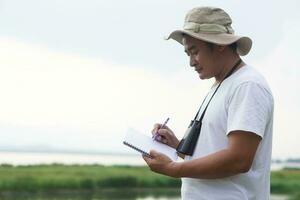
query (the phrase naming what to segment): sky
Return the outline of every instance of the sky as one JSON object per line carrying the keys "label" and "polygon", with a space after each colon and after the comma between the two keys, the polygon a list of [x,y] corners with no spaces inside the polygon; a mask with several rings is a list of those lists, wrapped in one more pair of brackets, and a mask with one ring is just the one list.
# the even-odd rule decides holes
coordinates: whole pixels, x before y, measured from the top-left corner
{"label": "sky", "polygon": [[208,1],[134,0],[63,0],[26,0],[0,0],[0,141],[0,149],[42,149],[113,152],[123,152],[127,150],[121,143],[126,130],[131,127],[149,135],[154,123],[161,122],[170,117],[169,125],[180,139],[212,83],[212,80],[201,80],[189,65],[188,58],[179,44],[173,41],[165,41],[164,37],[174,30],[181,28],[186,12],[195,6],[212,6],[221,7],[229,13],[233,20],[233,27],[237,35],[246,35],[252,38],[253,46],[249,55],[242,57],[244,61],[258,70],[265,76],[273,92],[275,103],[273,146],[273,158],[300,158],[298,118],[300,114],[300,84],[296,82],[300,79],[299,55],[300,15],[298,11],[300,4],[297,0],[277,1],[222,1],[212,0]]}

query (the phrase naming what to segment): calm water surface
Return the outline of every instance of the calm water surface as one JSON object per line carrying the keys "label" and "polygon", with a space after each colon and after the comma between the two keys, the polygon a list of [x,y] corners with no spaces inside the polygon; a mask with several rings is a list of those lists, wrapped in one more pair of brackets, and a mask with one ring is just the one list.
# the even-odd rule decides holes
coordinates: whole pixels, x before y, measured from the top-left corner
{"label": "calm water surface", "polygon": [[117,155],[95,154],[79,154],[57,153],[41,153],[19,152],[0,152],[0,164],[6,163],[16,165],[23,165],[46,164],[58,163],[65,164],[90,164],[113,165],[134,165],[132,166],[141,165],[145,165],[145,163],[139,154],[135,155]]}
{"label": "calm water surface", "polygon": [[[65,164],[90,164],[113,165],[131,165],[135,166],[144,165],[146,164],[139,154],[127,155],[117,155],[95,154],[78,154],[56,153],[39,153],[17,152],[0,152],[0,164],[6,163],[16,165],[23,165],[46,164],[58,163]],[[273,170],[279,170],[285,167],[291,167],[300,168],[300,163],[272,163],[271,168]]]}
{"label": "calm water surface", "polygon": [[[170,190],[166,191],[146,190],[140,191],[132,190],[114,190],[98,192],[86,192],[70,191],[66,192],[38,193],[0,193],[0,199],[11,200],[180,200],[179,190]],[[288,197],[283,195],[272,195],[270,200],[288,200]]]}

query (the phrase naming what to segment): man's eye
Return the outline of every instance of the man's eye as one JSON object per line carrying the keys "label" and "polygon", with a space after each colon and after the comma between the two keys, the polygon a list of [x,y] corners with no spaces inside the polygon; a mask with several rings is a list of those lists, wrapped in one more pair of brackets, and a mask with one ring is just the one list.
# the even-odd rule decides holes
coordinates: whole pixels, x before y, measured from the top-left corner
{"label": "man's eye", "polygon": [[195,55],[199,52],[196,50],[192,51],[191,52],[192,55]]}

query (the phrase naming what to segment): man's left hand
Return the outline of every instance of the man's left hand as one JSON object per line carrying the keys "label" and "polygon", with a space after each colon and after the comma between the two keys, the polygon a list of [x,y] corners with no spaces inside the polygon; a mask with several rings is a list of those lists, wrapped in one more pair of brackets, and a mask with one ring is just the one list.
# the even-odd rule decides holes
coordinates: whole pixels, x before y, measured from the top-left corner
{"label": "man's left hand", "polygon": [[152,171],[165,175],[178,178],[178,173],[177,169],[178,169],[177,163],[172,161],[169,157],[164,154],[158,152],[153,150],[151,150],[150,153],[151,158],[147,157],[148,156],[143,156],[143,158]]}

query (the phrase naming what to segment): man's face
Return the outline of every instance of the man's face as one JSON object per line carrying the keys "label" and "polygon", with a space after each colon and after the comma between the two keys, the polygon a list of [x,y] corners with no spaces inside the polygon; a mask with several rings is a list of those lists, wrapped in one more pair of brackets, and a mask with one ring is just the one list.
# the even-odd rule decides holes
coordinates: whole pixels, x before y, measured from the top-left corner
{"label": "man's face", "polygon": [[189,36],[185,36],[183,40],[183,44],[185,49],[185,51],[190,58],[190,66],[195,68],[195,72],[196,70],[199,75],[200,79],[208,79],[216,76],[220,71],[217,61],[217,57],[216,53],[217,49],[211,47],[206,43],[200,40],[193,38]]}

